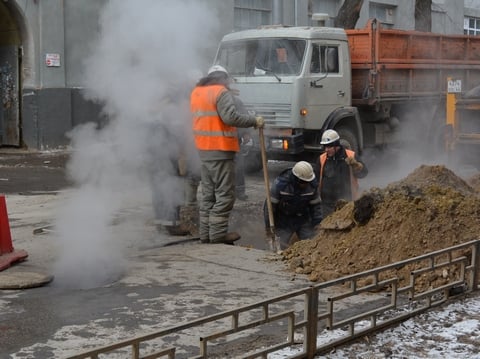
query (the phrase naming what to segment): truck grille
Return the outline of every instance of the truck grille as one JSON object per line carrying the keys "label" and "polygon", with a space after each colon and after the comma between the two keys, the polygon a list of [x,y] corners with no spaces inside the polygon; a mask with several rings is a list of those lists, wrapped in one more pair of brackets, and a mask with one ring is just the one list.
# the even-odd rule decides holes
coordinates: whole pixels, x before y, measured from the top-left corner
{"label": "truck grille", "polygon": [[253,113],[258,116],[263,116],[267,125],[271,127],[291,127],[291,104],[278,104],[260,105],[256,105],[246,104],[246,108],[249,113]]}

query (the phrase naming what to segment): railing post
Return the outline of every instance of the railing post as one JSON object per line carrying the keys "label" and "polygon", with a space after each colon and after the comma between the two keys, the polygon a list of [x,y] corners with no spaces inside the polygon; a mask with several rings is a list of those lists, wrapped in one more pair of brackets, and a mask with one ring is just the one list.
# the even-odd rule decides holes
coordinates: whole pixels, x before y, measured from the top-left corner
{"label": "railing post", "polygon": [[479,271],[480,269],[479,267],[480,263],[480,240],[476,240],[473,250],[472,256],[473,272],[472,277],[471,290],[474,291],[478,290]]}
{"label": "railing post", "polygon": [[306,292],[306,297],[305,309],[307,324],[305,330],[305,338],[304,349],[307,354],[307,359],[313,359],[316,353],[317,337],[318,315],[318,289],[312,286],[311,285],[310,290]]}
{"label": "railing post", "polygon": [[139,359],[140,357],[140,343],[138,342],[136,342],[132,344],[132,354],[131,358],[134,359]]}

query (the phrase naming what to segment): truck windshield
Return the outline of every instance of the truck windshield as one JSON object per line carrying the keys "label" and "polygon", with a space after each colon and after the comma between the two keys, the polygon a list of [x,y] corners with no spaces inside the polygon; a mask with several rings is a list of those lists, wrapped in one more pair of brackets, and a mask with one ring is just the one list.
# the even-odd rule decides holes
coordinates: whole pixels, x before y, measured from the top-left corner
{"label": "truck windshield", "polygon": [[249,40],[235,41],[222,43],[217,56],[216,63],[221,65],[228,69],[230,74],[236,76],[257,76],[298,75],[301,71],[306,45],[306,40],[290,39],[251,39]]}

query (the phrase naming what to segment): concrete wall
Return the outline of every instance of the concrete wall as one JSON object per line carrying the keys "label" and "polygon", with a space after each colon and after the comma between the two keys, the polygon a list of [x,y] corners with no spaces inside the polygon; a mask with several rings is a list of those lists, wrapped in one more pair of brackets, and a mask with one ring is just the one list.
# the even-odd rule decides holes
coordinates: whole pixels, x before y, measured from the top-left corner
{"label": "concrete wall", "polygon": [[473,17],[480,18],[480,0],[464,0],[464,7],[465,15]]}
{"label": "concrete wall", "polygon": [[[91,54],[91,45],[97,38],[100,30],[99,15],[106,0],[84,0],[80,1],[48,0],[36,1],[29,0],[17,2],[25,17],[29,52],[25,62],[28,74],[23,82],[22,121],[22,130],[23,144],[30,148],[45,149],[68,145],[69,139],[65,134],[76,125],[90,121],[101,123],[106,119],[100,114],[101,105],[87,100],[82,95],[82,81],[85,58]],[[212,10],[216,11],[220,22],[217,38],[217,43],[224,34],[232,31],[234,0],[200,0],[208,2]],[[204,47],[200,67],[206,68],[212,63],[217,47]],[[45,64],[46,54],[59,54],[61,66],[57,67],[50,67]]]}
{"label": "concrete wall", "polygon": [[[86,113],[83,109],[97,106],[84,100],[78,100],[79,84],[82,74],[81,61],[86,55],[86,49],[96,32],[95,27],[99,6],[96,7],[97,13],[86,11],[92,8],[91,4],[102,3],[94,0],[70,1],[58,0],[22,1],[26,21],[27,37],[31,42],[25,45],[29,50],[26,54],[24,63],[27,69],[28,76],[25,76],[22,94],[21,121],[23,145],[30,148],[45,149],[68,145],[69,141],[65,134],[73,128],[74,122],[98,121],[99,115],[95,114],[89,118],[78,119],[77,113]],[[59,55],[59,66],[48,66],[46,62],[47,54]]]}
{"label": "concrete wall", "polygon": [[[464,13],[464,0],[434,0],[432,7],[432,32],[448,34],[463,34],[463,22],[465,14]],[[478,2],[480,6],[480,1],[478,1]]]}
{"label": "concrete wall", "polygon": [[[54,148],[69,145],[67,134],[75,125],[92,121],[100,123],[105,119],[101,113],[101,105],[85,99],[82,95],[83,60],[90,54],[90,46],[96,39],[99,33],[98,16],[105,1],[97,0],[67,1],[58,0],[44,0],[37,3],[37,12],[32,11],[28,19],[35,46],[34,57],[34,70],[33,75],[24,84],[22,111],[23,144],[27,147],[41,149]],[[60,67],[48,67],[45,62],[46,54],[60,54]]]}
{"label": "concrete wall", "polygon": [[308,0],[287,1],[283,0],[280,4],[282,8],[283,19],[281,21],[282,24],[289,26],[305,26],[309,25],[308,8]]}
{"label": "concrete wall", "polygon": [[65,39],[66,49],[64,58],[66,70],[66,87],[78,87],[82,86],[83,66],[84,59],[91,53],[91,43],[97,40],[100,30],[100,26],[98,17],[103,6],[104,1],[94,0],[82,0],[80,1],[65,1],[65,24],[68,24],[65,30]]}

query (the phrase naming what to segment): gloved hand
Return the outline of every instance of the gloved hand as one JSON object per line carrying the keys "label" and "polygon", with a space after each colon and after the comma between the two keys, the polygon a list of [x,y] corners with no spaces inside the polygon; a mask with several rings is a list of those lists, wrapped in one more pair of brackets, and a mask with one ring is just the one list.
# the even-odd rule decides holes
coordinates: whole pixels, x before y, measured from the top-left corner
{"label": "gloved hand", "polygon": [[263,128],[264,126],[264,122],[265,124],[264,118],[261,116],[256,116],[256,123],[254,127],[257,129],[259,128]]}
{"label": "gloved hand", "polygon": [[350,167],[351,165],[354,171],[359,171],[363,169],[363,164],[357,161],[356,160],[355,158],[351,157],[347,157],[345,160],[345,161]]}
{"label": "gloved hand", "polygon": [[345,161],[349,166],[351,166],[358,161],[354,160],[356,159],[352,157],[347,157],[346,156]]}

